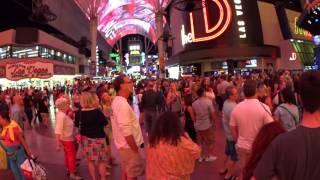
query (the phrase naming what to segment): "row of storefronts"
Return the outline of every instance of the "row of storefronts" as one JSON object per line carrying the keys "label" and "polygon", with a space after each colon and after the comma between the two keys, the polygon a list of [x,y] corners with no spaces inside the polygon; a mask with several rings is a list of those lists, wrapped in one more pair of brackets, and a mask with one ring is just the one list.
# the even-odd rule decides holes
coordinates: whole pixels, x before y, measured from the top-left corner
{"label": "row of storefronts", "polygon": [[80,54],[77,48],[40,30],[35,30],[37,34],[35,40],[29,43],[17,43],[17,30],[12,29],[0,33],[0,85],[2,89],[8,87],[13,88],[36,87],[41,88],[46,87],[51,89],[54,87],[61,86],[67,84],[72,84],[75,77],[81,74],[88,74],[89,70],[89,66],[84,62],[87,62],[85,56]]}
{"label": "row of storefronts", "polygon": [[170,17],[176,17],[170,19],[171,30],[175,37],[172,43],[172,55],[167,62],[168,71],[174,72],[175,66],[179,66],[180,75],[184,74],[183,67],[196,65],[202,70],[196,74],[201,75],[206,74],[210,75],[223,72],[228,72],[247,73],[253,71],[258,71],[266,70],[271,71],[284,69],[295,71],[300,71],[313,68],[313,59],[315,46],[311,34],[295,25],[301,13],[296,11],[287,9],[283,6],[275,5],[267,2],[235,0],[234,1],[218,0],[216,1],[208,1],[206,5],[203,9],[189,13],[179,11],[172,7],[170,9]]}
{"label": "row of storefronts", "polygon": [[[90,58],[91,54],[90,47],[90,25],[89,20],[74,1],[57,0],[53,1],[39,2],[45,4],[57,18],[41,22],[31,18],[34,8],[31,0],[27,0],[23,5],[9,1],[3,4],[3,9],[7,9],[8,17],[2,18],[2,23],[0,27],[0,85],[1,89],[9,87],[20,88],[33,86],[34,87],[45,87],[52,88],[68,84],[72,84],[75,78],[79,76],[96,76],[96,70],[101,69],[101,73],[105,73],[107,55],[112,48],[106,42],[104,37],[99,32],[97,35],[97,44],[96,49],[97,59],[96,63],[91,63]],[[64,7],[63,11],[60,7]]]}

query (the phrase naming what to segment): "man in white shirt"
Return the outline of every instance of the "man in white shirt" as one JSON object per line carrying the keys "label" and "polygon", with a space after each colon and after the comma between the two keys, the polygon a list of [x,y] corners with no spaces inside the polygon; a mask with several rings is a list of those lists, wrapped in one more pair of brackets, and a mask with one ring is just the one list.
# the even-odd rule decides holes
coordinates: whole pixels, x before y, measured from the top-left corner
{"label": "man in white shirt", "polygon": [[133,82],[127,77],[123,75],[119,75],[114,81],[114,87],[117,93],[117,95],[114,99],[111,106],[112,108],[112,114],[111,118],[113,137],[116,147],[119,151],[121,159],[121,163],[123,171],[122,179],[128,180],[135,179],[139,176],[144,175],[144,162],[139,152],[139,147],[143,146],[143,138],[141,128],[138,120],[137,120],[134,112],[127,100],[130,95],[133,91]]}
{"label": "man in white shirt", "polygon": [[250,156],[253,142],[261,128],[266,124],[274,121],[272,117],[271,112],[268,106],[260,102],[257,98],[256,89],[257,91],[257,85],[256,81],[252,80],[247,80],[243,87],[243,91],[246,99],[237,105],[233,110],[231,114],[230,121],[230,125],[231,131],[233,136],[236,141],[237,152],[239,157],[239,165],[242,173],[243,168],[244,168],[247,161]]}

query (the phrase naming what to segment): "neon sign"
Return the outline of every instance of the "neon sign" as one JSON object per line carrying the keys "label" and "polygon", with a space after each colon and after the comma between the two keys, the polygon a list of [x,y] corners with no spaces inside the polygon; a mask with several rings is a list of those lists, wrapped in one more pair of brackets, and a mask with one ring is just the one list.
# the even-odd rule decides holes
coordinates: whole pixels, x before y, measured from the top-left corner
{"label": "neon sign", "polygon": [[45,79],[49,78],[53,76],[53,64],[51,63],[44,62],[32,60],[30,61],[22,61],[15,63],[11,63],[6,65],[6,75],[7,79],[16,81],[21,79],[30,78],[38,78]]}
{"label": "neon sign", "polygon": [[185,32],[185,28],[183,24],[181,30],[181,37],[183,47],[185,44],[192,43],[192,34],[190,33],[189,32],[186,36]]}
{"label": "neon sign", "polygon": [[294,52],[292,52],[291,55],[291,57],[289,57],[289,61],[293,61],[297,60],[297,54]]}
{"label": "neon sign", "polygon": [[239,34],[239,38],[242,39],[246,39],[247,35],[246,34],[246,24],[242,16],[243,16],[243,9],[241,0],[234,0],[234,4],[236,12],[237,22],[238,30]]}
{"label": "neon sign", "polygon": [[[205,24],[206,32],[208,34],[214,32],[213,34],[202,37],[196,37],[195,32],[194,23],[193,14],[192,12],[188,15],[190,16],[191,30],[192,38],[193,42],[197,42],[206,41],[214,39],[218,37],[225,32],[228,26],[230,25],[231,21],[232,14],[231,11],[231,7],[228,1],[226,0],[222,0],[222,5],[221,2],[218,0],[211,0],[218,6],[219,10],[219,19],[217,23],[214,27],[210,28],[209,29],[208,21],[207,6],[203,6],[203,12]],[[207,0],[202,0],[202,3],[204,4],[206,3],[205,1]],[[226,12],[225,11],[223,8],[224,5],[226,9]],[[225,14],[226,13],[226,18],[224,18]],[[222,22],[225,21],[224,23]]]}
{"label": "neon sign", "polygon": [[132,50],[131,52],[130,50],[130,55],[140,55],[140,51],[138,50]]}
{"label": "neon sign", "polygon": [[312,38],[312,34],[309,32],[305,30],[304,29],[297,26],[298,17],[295,17],[294,22],[294,34],[297,35],[303,36],[309,39]]}
{"label": "neon sign", "polygon": [[203,7],[202,10],[205,28],[205,31],[206,35],[204,36],[200,36],[195,33],[194,16],[193,12],[189,13],[189,17],[191,26],[191,32],[187,34],[186,34],[184,25],[183,27],[182,25],[181,34],[182,44],[183,46],[188,43],[195,42],[199,42],[212,40],[222,35],[227,29],[231,22],[232,13],[230,3],[226,0],[212,0],[217,6],[219,10],[219,18],[216,24],[209,28],[208,12],[207,12],[209,8],[205,6],[206,0],[202,0]]}

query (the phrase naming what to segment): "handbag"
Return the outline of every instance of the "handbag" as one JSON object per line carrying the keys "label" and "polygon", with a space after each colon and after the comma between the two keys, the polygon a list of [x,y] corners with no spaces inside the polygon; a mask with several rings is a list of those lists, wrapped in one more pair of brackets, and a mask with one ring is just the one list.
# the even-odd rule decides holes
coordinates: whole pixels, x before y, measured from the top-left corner
{"label": "handbag", "polygon": [[28,180],[46,180],[47,178],[47,172],[45,168],[33,159],[27,158],[21,165],[20,167],[22,171],[24,177]]}
{"label": "handbag", "polygon": [[0,140],[0,170],[6,170],[8,168],[8,164],[7,157],[5,149],[2,144]]}
{"label": "handbag", "polygon": [[1,141],[0,142],[0,150],[1,148],[4,152],[4,154],[6,161],[2,162],[7,164],[6,165],[8,168],[8,160],[16,161],[17,159],[17,153],[20,149],[22,147],[17,148],[17,150],[13,152],[8,152],[4,145],[3,145]]}

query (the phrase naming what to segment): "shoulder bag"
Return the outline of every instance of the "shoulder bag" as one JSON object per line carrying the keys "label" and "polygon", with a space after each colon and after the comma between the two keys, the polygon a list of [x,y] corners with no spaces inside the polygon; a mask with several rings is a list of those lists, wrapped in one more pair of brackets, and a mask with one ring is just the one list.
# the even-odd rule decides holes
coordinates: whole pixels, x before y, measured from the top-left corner
{"label": "shoulder bag", "polygon": [[277,106],[287,111],[290,115],[294,121],[295,126],[297,126],[299,121],[299,119],[297,120],[295,116],[293,114],[289,109],[285,107],[280,105],[281,106]]}
{"label": "shoulder bag", "polygon": [[1,141],[0,139],[0,170],[6,170],[8,168],[7,155],[6,150]]}

